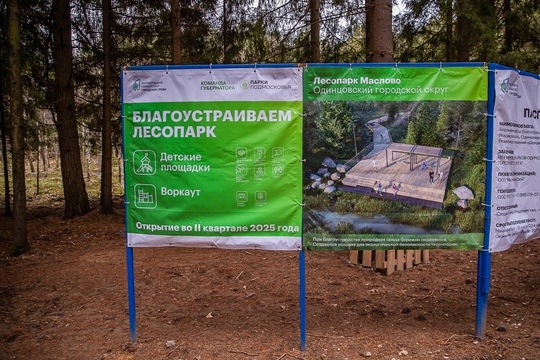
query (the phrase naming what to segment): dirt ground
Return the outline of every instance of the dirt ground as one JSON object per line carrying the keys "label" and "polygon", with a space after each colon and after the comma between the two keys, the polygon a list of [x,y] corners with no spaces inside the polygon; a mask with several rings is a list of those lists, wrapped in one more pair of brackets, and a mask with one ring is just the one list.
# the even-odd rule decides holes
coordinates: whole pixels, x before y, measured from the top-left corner
{"label": "dirt ground", "polygon": [[69,221],[61,221],[61,209],[40,208],[30,210],[28,230],[33,251],[18,258],[7,257],[11,218],[0,216],[0,359],[188,359],[195,360],[218,359],[401,359],[540,359],[540,240],[513,247],[508,251],[492,255],[492,285],[489,299],[486,337],[480,341],[475,338],[477,251],[430,251],[430,263],[387,276],[368,268],[349,264],[347,252],[306,252],[307,298],[307,339],[305,352],[300,350],[298,252],[281,252],[170,248],[134,249],[137,322],[137,342],[130,341],[127,300],[126,259],[123,210],[119,201],[116,215],[106,216],[94,211],[89,215]]}

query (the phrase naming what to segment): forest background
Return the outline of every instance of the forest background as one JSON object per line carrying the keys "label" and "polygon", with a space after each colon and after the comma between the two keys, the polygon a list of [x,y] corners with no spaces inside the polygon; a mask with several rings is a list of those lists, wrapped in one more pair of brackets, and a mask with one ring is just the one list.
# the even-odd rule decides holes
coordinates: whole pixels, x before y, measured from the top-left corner
{"label": "forest background", "polygon": [[[534,73],[540,71],[540,0],[406,0],[393,3],[389,0],[290,1],[240,0],[201,1],[59,0],[2,0],[1,17],[9,20],[1,23],[0,74],[3,206],[5,213],[13,216],[13,233],[1,235],[11,237],[10,255],[22,254],[32,248],[27,236],[26,223],[29,194],[40,194],[40,179],[47,176],[53,158],[60,167],[64,194],[57,194],[63,201],[63,218],[68,219],[87,214],[92,200],[98,201],[102,213],[114,213],[114,193],[121,194],[121,133],[119,71],[125,65],[356,62],[496,62]],[[99,159],[99,191],[89,194],[87,182],[96,180],[90,174],[91,159]],[[27,166],[35,181],[27,188]],[[118,180],[113,178],[113,166],[117,168]]]}

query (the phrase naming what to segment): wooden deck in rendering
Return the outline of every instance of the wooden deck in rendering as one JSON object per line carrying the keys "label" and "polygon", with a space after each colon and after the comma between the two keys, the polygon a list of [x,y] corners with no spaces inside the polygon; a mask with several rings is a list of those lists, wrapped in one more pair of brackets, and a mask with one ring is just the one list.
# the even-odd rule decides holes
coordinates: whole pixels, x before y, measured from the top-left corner
{"label": "wooden deck in rendering", "polygon": [[[442,209],[449,174],[452,162],[452,158],[446,157],[439,158],[432,156],[416,155],[412,167],[410,163],[412,157],[407,153],[395,153],[392,158],[389,152],[383,150],[371,156],[365,158],[348,171],[342,182],[342,190],[354,192],[372,196],[382,196],[370,190],[377,187],[376,183],[380,181],[383,189],[382,197],[395,201],[400,201],[429,207]],[[431,168],[435,174],[434,182],[430,183],[429,173]],[[392,187],[394,183],[398,186],[398,191],[395,196]],[[443,174],[441,178],[437,173],[437,164],[439,160],[438,172]],[[426,169],[422,170],[422,164],[425,160]]]}

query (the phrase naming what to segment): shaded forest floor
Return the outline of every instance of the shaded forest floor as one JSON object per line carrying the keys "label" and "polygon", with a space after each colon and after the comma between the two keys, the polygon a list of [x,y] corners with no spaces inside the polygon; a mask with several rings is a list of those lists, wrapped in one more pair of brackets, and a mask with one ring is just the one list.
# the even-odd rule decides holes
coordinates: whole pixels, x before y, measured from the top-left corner
{"label": "shaded forest floor", "polygon": [[300,351],[298,271],[298,254],[294,252],[245,251],[171,248],[134,249],[138,342],[131,343],[127,305],[124,223],[121,199],[117,198],[116,215],[102,215],[96,209],[86,216],[68,221],[61,220],[61,204],[29,208],[28,228],[32,251],[18,258],[7,257],[12,219],[2,215],[0,219],[0,359],[280,359],[492,359],[540,359],[540,241],[534,241],[493,255],[492,284],[489,300],[486,338],[480,342],[475,337],[475,313],[477,252],[471,251],[431,250],[430,263],[387,276],[368,268],[349,264],[347,252],[306,252],[307,294],[307,350]]}

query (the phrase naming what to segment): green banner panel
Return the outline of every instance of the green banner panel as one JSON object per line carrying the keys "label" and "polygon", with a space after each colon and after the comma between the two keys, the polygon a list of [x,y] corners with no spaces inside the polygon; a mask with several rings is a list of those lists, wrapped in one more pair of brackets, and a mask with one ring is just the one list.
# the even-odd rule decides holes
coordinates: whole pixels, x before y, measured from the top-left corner
{"label": "green banner panel", "polygon": [[304,100],[309,101],[355,101],[360,99],[364,101],[387,101],[458,100],[481,101],[487,100],[487,69],[475,67],[408,67],[400,65],[390,67],[310,67],[306,68],[304,75]]}
{"label": "green banner panel", "polygon": [[301,219],[302,119],[303,105],[301,95],[302,71],[296,68],[232,69],[210,70],[178,69],[165,71],[149,70],[124,71],[124,89],[123,120],[126,185],[128,246],[173,246],[239,248],[256,248],[276,250],[298,250],[301,246]]}
{"label": "green banner panel", "polygon": [[485,157],[486,149],[487,68],[471,66],[373,66],[334,66],[325,64],[309,66],[304,70],[304,156],[306,160],[304,171],[304,246],[311,250],[370,249],[477,249],[481,247],[484,231]]}

